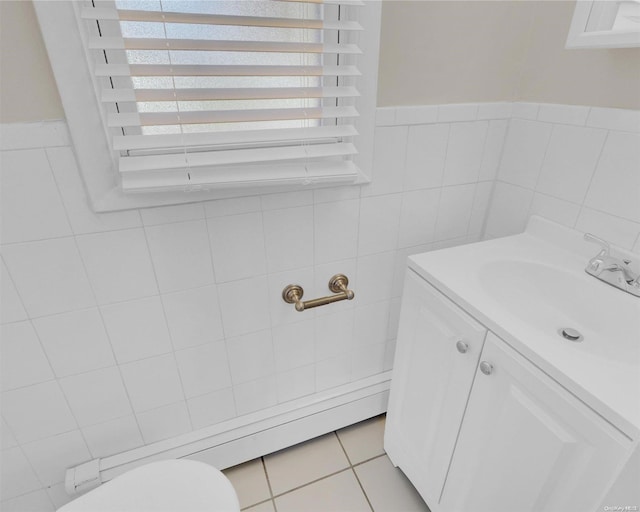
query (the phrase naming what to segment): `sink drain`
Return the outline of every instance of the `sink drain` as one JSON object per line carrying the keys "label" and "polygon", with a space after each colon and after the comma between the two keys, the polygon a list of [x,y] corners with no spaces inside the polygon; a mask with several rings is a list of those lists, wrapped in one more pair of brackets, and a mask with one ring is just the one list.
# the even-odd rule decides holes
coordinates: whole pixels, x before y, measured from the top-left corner
{"label": "sink drain", "polygon": [[584,339],[580,332],[572,328],[562,328],[557,331],[562,337],[568,340],[575,342],[579,342]]}

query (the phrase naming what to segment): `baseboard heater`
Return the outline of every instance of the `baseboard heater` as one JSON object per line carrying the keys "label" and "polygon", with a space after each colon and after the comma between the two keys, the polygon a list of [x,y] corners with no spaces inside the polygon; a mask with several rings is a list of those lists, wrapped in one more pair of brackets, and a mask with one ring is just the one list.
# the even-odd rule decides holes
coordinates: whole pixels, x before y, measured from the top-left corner
{"label": "baseboard heater", "polygon": [[189,457],[209,463],[221,470],[313,438],[382,413],[386,411],[391,374],[389,370],[380,374],[253,413],[188,433],[111,456],[92,460],[67,470],[65,480],[65,489],[70,496],[81,494],[135,467],[157,460]]}

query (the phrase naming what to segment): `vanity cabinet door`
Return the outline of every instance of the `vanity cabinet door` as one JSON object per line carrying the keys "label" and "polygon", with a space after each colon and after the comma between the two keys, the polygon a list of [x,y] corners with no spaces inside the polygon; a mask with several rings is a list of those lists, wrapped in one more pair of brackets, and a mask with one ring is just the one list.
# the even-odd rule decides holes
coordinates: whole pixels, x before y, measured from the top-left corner
{"label": "vanity cabinet door", "polygon": [[581,512],[596,511],[609,486],[627,458],[631,443],[622,433],[493,334],[488,334],[442,497],[440,510],[448,512],[548,512]]}
{"label": "vanity cabinet door", "polygon": [[385,448],[394,464],[400,467],[428,503],[436,503],[440,496],[484,340],[486,329],[412,271],[408,269],[403,295],[396,353],[385,429]]}

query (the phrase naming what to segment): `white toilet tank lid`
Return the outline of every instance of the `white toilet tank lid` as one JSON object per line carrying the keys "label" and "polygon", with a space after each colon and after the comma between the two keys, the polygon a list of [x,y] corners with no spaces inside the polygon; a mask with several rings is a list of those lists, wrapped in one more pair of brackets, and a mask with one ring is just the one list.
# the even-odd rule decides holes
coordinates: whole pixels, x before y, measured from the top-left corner
{"label": "white toilet tank lid", "polygon": [[153,462],[129,471],[117,477],[60,508],[57,512],[237,512],[241,509],[234,489],[229,480],[217,469],[203,462],[179,459]]}

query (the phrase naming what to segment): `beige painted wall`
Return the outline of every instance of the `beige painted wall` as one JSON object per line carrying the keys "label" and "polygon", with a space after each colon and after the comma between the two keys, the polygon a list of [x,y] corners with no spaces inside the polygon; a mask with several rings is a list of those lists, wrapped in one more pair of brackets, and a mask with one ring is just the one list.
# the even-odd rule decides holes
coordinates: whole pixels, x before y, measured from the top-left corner
{"label": "beige painted wall", "polygon": [[[564,43],[573,10],[574,1],[468,1],[386,0],[383,5],[378,102],[379,106],[518,100],[630,108],[640,109],[640,49],[590,50],[564,50]],[[60,118],[64,116],[31,2],[0,0],[0,122],[25,122]]]}
{"label": "beige painted wall", "polygon": [[378,102],[379,106],[448,103],[505,100],[518,100],[640,109],[640,49],[565,50],[564,46],[574,7],[575,1],[389,1],[383,3],[383,23],[381,39],[380,72]]}
{"label": "beige painted wall", "polygon": [[18,1],[0,0],[0,122],[28,122],[63,118],[64,114],[31,1]]}

